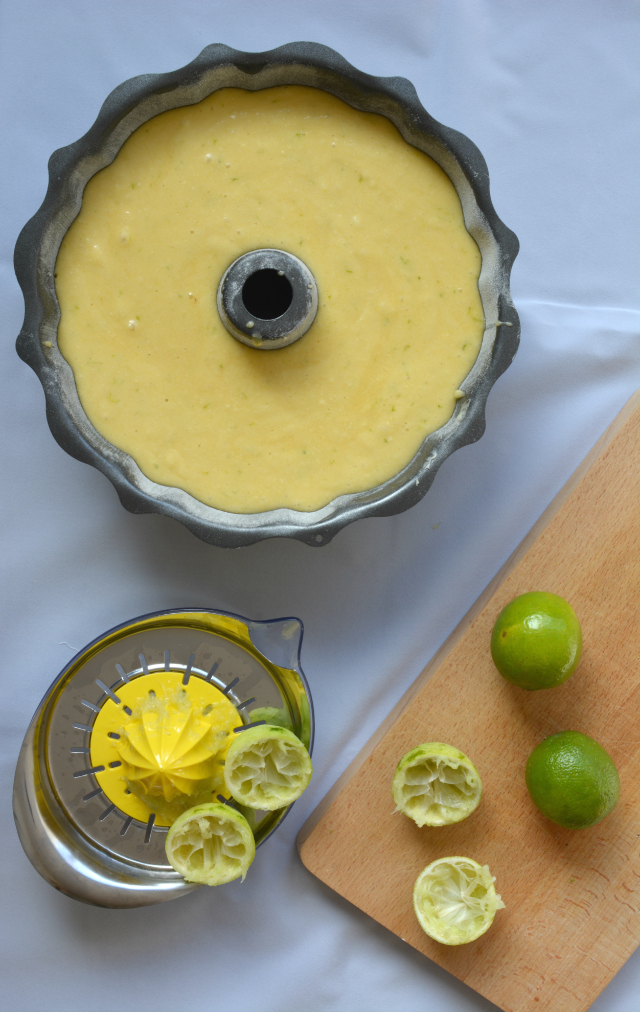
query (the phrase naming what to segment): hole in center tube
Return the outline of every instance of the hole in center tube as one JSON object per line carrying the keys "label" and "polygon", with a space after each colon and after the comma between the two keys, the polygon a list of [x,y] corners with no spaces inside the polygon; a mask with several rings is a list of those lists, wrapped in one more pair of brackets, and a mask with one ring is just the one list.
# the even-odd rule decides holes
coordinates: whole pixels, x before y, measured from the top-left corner
{"label": "hole in center tube", "polygon": [[289,308],[293,299],[293,292],[291,284],[286,277],[273,268],[266,268],[257,271],[248,277],[242,289],[242,299],[245,307],[252,316],[262,320],[273,320],[283,315]]}

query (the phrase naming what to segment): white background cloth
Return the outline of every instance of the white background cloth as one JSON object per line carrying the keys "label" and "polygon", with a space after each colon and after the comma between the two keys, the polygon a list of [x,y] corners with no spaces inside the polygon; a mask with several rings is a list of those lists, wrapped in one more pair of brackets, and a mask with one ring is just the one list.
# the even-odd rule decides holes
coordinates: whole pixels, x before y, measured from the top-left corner
{"label": "white background cloth", "polygon": [[[494,1006],[343,901],[306,872],[294,851],[297,830],[533,524],[638,384],[638,7],[636,3],[550,0],[269,0],[4,0],[0,4],[2,397],[2,652],[0,930],[4,979],[0,1006],[30,1012],[96,1012],[185,1009],[243,1012],[486,1011]],[[423,502],[402,516],[358,522],[318,550],[284,538],[233,552],[206,546],[169,518],[128,515],[105,477],[62,452],[48,432],[40,383],[12,349],[22,318],[22,299],[11,264],[14,239],[45,196],[48,155],[87,131],[109,91],[132,75],[180,68],[212,41],[257,52],[297,39],[328,43],[364,72],[409,77],[432,116],[472,137],[488,161],[496,210],[522,241],[513,274],[513,293],[523,324],[521,351],[489,396],[486,436],[448,458]],[[13,825],[10,800],[14,766],[23,734],[45,688],[77,649],[112,625],[153,609],[188,605],[218,607],[259,619],[295,614],[304,621],[303,663],[316,701],[317,732],[313,782],[278,833],[260,850],[247,880],[152,908],[118,912],[91,908],[59,895],[35,873],[21,850]],[[640,991],[640,954],[636,953],[591,1008],[600,1012],[635,1012]]]}

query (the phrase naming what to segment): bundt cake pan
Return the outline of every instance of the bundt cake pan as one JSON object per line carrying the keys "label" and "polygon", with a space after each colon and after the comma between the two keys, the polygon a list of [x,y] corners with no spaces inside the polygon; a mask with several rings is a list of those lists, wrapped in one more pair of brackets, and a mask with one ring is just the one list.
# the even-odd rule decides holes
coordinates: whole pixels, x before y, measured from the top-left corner
{"label": "bundt cake pan", "polygon": [[[480,438],[485,428],[485,404],[492,385],[512,361],[519,342],[519,321],[509,293],[510,270],[518,250],[518,239],[498,217],[491,202],[487,164],[476,146],[464,135],[435,121],[423,107],[411,83],[403,78],[377,78],[358,71],[332,49],[302,41],[261,53],[244,53],[220,44],[210,45],[190,64],[171,73],[143,75],[124,82],[109,95],[91,129],[77,142],[54,152],[49,161],[50,182],[43,204],[21,232],[15,250],[15,270],[25,298],[25,320],[16,344],[20,357],[36,371],[44,389],[48,422],[55,439],[70,455],[99,469],[111,480],[125,508],[134,513],[156,512],[175,518],[204,541],[223,547],[237,548],[271,537],[293,537],[315,547],[327,544],[341,528],[358,519],[398,514],[418,502],[427,492],[441,463],[455,450]],[[132,458],[102,437],[88,420],[80,403],[72,370],[57,348],[57,330],[60,314],[54,283],[55,262],[62,239],[80,210],[84,188],[93,175],[112,162],[125,141],[142,123],[167,110],[196,103],[220,88],[234,87],[252,91],[285,84],[305,85],[325,90],[357,109],[383,115],[394,123],[405,140],[433,158],[451,178],[461,201],[466,226],[481,251],[482,263],[479,286],[485,317],[485,328],[479,357],[460,388],[464,393],[447,424],[427,436],[412,460],[395,476],[372,490],[340,496],[321,509],[309,513],[283,508],[252,514],[233,514],[205,505],[181,489],[157,484],[146,477]]]}

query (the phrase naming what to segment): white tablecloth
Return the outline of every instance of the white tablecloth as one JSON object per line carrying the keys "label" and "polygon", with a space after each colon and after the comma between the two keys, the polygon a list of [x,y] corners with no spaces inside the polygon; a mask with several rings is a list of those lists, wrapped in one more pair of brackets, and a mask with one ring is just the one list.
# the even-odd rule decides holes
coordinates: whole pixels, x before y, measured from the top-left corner
{"label": "white tablecloth", "polygon": [[[0,6],[2,389],[2,627],[3,645],[1,833],[3,1008],[39,1012],[219,1010],[274,1012],[476,1011],[494,1007],[322,886],[302,866],[293,847],[299,827],[509,555],[634,390],[638,373],[638,6],[629,2],[530,2],[526,0],[223,0],[4,0]],[[521,351],[489,397],[486,435],[445,462],[424,502],[399,517],[358,522],[317,551],[294,541],[274,540],[234,552],[208,547],[168,518],[128,515],[105,477],[63,453],[47,430],[40,384],[12,349],[22,318],[22,299],[10,264],[15,237],[45,195],[48,154],[87,131],[108,91],[132,75],[181,67],[211,41],[259,51],[302,38],[329,44],[367,73],[407,76],[434,117],[470,135],[488,160],[495,208],[522,241],[513,276],[513,293],[523,324]],[[55,892],[33,870],[20,848],[11,817],[11,780],[22,736],[46,686],[77,649],[113,624],[155,608],[210,605],[258,618],[297,614],[305,623],[303,662],[316,703],[317,737],[313,783],[278,833],[260,850],[247,880],[153,908],[115,912],[86,907]],[[640,985],[640,959],[636,953],[591,1008],[600,1012],[635,1012]]]}

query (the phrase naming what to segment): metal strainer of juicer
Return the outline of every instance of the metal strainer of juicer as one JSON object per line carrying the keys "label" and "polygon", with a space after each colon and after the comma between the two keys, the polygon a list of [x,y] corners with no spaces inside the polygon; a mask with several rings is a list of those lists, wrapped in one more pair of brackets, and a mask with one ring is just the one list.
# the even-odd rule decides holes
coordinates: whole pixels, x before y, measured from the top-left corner
{"label": "metal strainer of juicer", "polygon": [[[233,614],[205,609],[176,609],[145,615],[122,624],[93,641],[72,659],[47,691],[30,724],[18,759],[13,794],[15,822],[23,848],[35,868],[49,883],[73,898],[104,907],[132,907],[156,903],[182,895],[195,888],[172,869],[165,856],[166,826],[156,824],[155,813],[138,819],[122,810],[101,765],[92,765],[92,737],[98,716],[109,701],[130,715],[130,710],[117,694],[138,684],[143,691],[148,677],[168,672],[181,675],[180,683],[206,691],[205,682],[223,692],[242,716],[236,733],[263,716],[264,709],[295,732],[311,754],[313,743],[313,707],[307,683],[300,666],[302,623],[295,618],[255,622]],[[252,828],[257,847],[274,831],[290,809],[262,812],[241,808]],[[108,766],[120,766],[116,757]]]}

